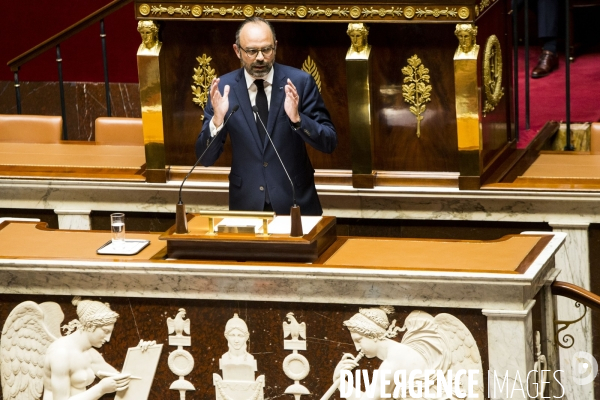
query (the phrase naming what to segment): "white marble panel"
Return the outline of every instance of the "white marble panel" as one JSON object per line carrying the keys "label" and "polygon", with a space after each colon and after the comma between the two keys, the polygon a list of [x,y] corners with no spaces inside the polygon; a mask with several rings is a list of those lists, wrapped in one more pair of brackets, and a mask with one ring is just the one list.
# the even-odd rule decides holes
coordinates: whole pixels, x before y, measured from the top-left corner
{"label": "white marble panel", "polygon": [[[589,290],[590,286],[590,276],[588,224],[563,224],[550,222],[554,232],[559,232],[567,234],[564,246],[556,253],[556,267],[561,271],[558,280],[571,283]],[[574,342],[573,346],[567,349],[560,347],[559,352],[561,369],[565,372],[561,374],[565,387],[566,394],[569,399],[594,400],[594,384],[580,385],[575,384],[571,378],[574,353],[581,351],[592,353],[592,323],[590,310],[582,321],[572,325],[558,337],[562,343],[568,345]],[[570,321],[578,319],[583,313],[583,307],[575,307],[575,302],[569,298],[557,297],[557,312],[559,320]],[[572,336],[573,340],[563,340],[567,334]]]}
{"label": "white marble panel", "polygon": [[70,230],[91,230],[91,220],[90,218],[91,210],[60,210],[55,210],[55,212],[58,216],[58,221],[59,229]]}
{"label": "white marble panel", "polygon": [[[530,399],[527,395],[527,373],[533,369],[534,363],[534,353],[532,323],[531,310],[536,301],[530,300],[524,309],[519,311],[511,310],[495,310],[485,309],[481,311],[487,316],[489,368],[488,383],[488,392],[491,399],[502,399],[506,398],[517,399]],[[506,383],[502,382],[505,376],[509,377]],[[496,377],[501,383],[496,385]]]}

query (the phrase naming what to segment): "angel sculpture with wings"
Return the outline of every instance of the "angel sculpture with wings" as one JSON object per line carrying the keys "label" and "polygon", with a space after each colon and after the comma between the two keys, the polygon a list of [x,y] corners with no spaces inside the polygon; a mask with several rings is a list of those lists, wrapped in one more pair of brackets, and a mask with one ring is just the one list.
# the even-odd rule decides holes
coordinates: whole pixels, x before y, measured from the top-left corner
{"label": "angel sculpture with wings", "polygon": [[[414,311],[407,317],[403,328],[396,327],[394,319],[390,324],[387,315],[395,311],[393,307],[383,306],[377,308],[361,308],[359,312],[343,323],[350,332],[356,348],[368,358],[376,357],[382,360],[377,377],[373,376],[374,397],[369,397],[367,393],[356,391],[353,387],[350,399],[378,399],[382,397],[380,378],[383,371],[387,371],[386,379],[390,381],[385,391],[388,396],[394,393],[395,386],[393,376],[396,371],[405,371],[407,378],[411,371],[422,371],[412,382],[419,382],[423,388],[426,381],[432,383],[428,390],[432,399],[445,398],[443,393],[437,393],[437,370],[442,371],[446,377],[447,370],[451,370],[455,373],[460,370],[479,370],[479,374],[475,376],[477,382],[474,392],[483,398],[483,371],[479,350],[471,333],[462,322],[452,315],[443,313],[433,317],[424,311]],[[336,367],[333,378],[334,383],[338,382],[341,370],[351,370],[359,365],[352,354],[345,354]],[[462,394],[467,392],[467,377],[463,376],[464,380],[459,378],[460,382],[452,382],[453,394],[452,399],[463,398]],[[406,331],[400,343],[391,339],[397,335],[398,331]],[[455,387],[461,388],[461,393],[456,393]],[[426,378],[424,374],[428,372],[434,372]]]}
{"label": "angel sculpture with wings", "polygon": [[[39,304],[29,301],[23,302],[13,309],[4,325],[0,342],[2,394],[5,400],[97,400],[105,394],[127,389],[130,380],[129,374],[121,373],[106,362],[97,349],[110,340],[113,329],[119,315],[110,309],[109,304],[75,297],[72,303],[76,306],[77,318],[61,328],[67,332],[65,337],[60,335],[60,325],[63,321],[64,315],[58,304],[53,302]],[[144,349],[153,343],[141,341],[139,345]],[[101,379],[97,384],[89,388],[97,376]]]}

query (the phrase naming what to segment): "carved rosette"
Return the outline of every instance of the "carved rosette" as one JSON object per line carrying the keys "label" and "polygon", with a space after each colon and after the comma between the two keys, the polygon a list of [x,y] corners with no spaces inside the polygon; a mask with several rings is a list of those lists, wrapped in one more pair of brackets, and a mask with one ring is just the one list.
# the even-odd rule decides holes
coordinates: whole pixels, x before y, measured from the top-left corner
{"label": "carved rosette", "polygon": [[403,97],[405,102],[410,105],[409,110],[417,117],[417,137],[420,137],[420,121],[424,118],[422,114],[426,111],[426,107],[425,103],[431,101],[431,94],[432,86],[427,84],[430,82],[429,69],[424,66],[416,54],[407,60],[408,65],[402,68],[402,72],[405,76],[402,88]]}
{"label": "carved rosette", "polygon": [[[199,64],[198,68],[194,68],[194,72],[193,79],[194,83],[191,87],[194,95],[193,102],[204,109],[207,103],[211,82],[216,76],[215,70],[210,65],[212,58],[204,54],[201,56],[196,58]],[[203,121],[204,117],[202,114],[201,118]]]}
{"label": "carved rosette", "polygon": [[502,85],[502,54],[499,40],[495,35],[491,35],[487,40],[484,55],[483,76],[484,92],[485,90],[486,99],[483,111],[485,116],[486,113],[493,111],[498,104],[504,93]]}
{"label": "carved rosette", "polygon": [[321,79],[317,67],[315,63],[311,58],[310,56],[307,56],[307,58],[304,62],[301,69],[306,72],[310,74],[314,79],[317,85],[319,92],[321,92]]}

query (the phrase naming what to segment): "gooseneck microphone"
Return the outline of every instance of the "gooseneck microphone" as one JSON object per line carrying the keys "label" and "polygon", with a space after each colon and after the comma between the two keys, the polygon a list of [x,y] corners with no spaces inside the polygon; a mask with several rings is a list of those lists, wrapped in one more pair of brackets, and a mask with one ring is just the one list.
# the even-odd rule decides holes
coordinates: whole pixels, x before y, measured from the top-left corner
{"label": "gooseneck microphone", "polygon": [[260,116],[258,110],[258,108],[255,104],[252,109],[265,132],[276,154],[291,185],[292,191],[293,205],[290,210],[291,222],[291,229],[290,236],[295,237],[303,236],[303,232],[302,228],[300,208],[296,203],[296,197],[294,184],[273,142],[271,136],[267,130],[265,125]]}
{"label": "gooseneck microphone", "polygon": [[182,201],[182,191],[184,184],[195,168],[199,163],[207,151],[216,140],[222,131],[224,130],[225,126],[234,113],[239,109],[239,105],[236,104],[232,109],[228,117],[226,118],[221,127],[212,139],[210,140],[205,149],[197,159],[195,163],[187,174],[184,178],[180,186],[178,196],[178,202],[176,206],[176,233],[181,234],[188,233],[185,206]]}

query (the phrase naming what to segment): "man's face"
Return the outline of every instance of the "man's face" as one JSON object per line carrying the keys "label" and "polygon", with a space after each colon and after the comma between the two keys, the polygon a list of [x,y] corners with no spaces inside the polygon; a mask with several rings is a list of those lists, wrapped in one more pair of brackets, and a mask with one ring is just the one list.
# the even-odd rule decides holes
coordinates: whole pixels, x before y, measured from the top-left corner
{"label": "man's face", "polygon": [[348,34],[351,40],[352,45],[355,47],[355,50],[360,51],[364,45],[363,39],[363,35],[360,31],[356,30],[352,30]]}
{"label": "man's face", "polygon": [[[265,24],[261,22],[259,23],[248,23],[243,27],[239,37],[240,45],[243,49],[239,48],[236,44],[233,45],[234,49],[244,68],[252,77],[257,79],[265,77],[271,71],[275,58],[275,48],[277,43],[273,41],[271,29]],[[268,56],[264,56],[261,51],[254,57],[248,56],[244,50],[257,49],[263,49],[270,47],[274,47],[273,52]]]}
{"label": "man's face", "polygon": [[460,30],[456,35],[458,39],[460,47],[463,52],[469,52],[473,46],[473,42],[471,33],[465,30]]}
{"label": "man's face", "polygon": [[145,47],[150,48],[155,44],[155,35],[150,28],[144,27],[140,30],[140,32],[142,39],[143,44],[144,43]]}

